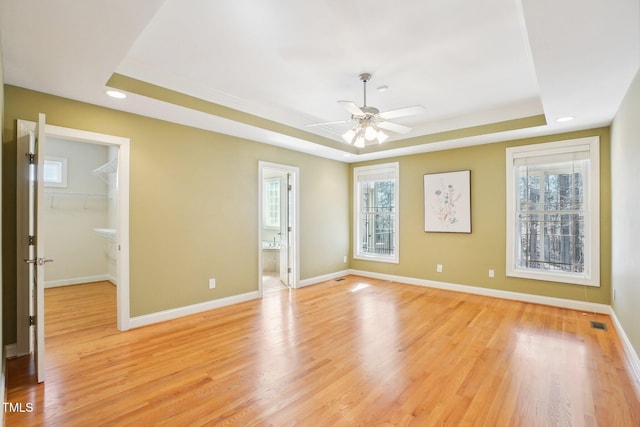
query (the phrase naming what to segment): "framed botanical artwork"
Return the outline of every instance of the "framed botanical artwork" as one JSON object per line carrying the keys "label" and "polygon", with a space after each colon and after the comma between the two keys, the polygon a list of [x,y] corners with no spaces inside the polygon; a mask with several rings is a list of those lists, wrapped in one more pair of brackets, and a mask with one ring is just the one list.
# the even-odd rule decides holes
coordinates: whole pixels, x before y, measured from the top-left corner
{"label": "framed botanical artwork", "polygon": [[470,181],[470,170],[452,172],[424,174],[424,232],[442,232],[471,233],[471,204]]}

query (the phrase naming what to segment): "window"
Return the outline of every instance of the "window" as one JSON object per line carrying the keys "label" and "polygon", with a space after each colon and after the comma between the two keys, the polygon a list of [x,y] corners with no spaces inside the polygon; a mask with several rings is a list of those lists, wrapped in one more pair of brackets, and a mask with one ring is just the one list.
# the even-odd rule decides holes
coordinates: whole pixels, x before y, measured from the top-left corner
{"label": "window", "polygon": [[271,179],[265,180],[265,199],[264,197],[265,202],[264,213],[265,217],[264,222],[264,226],[268,228],[280,228],[280,178],[273,178]]}
{"label": "window", "polygon": [[43,178],[44,185],[48,187],[67,187],[67,158],[50,157],[46,157],[44,161]]}
{"label": "window", "polygon": [[354,222],[355,226],[354,247],[354,258],[385,262],[399,263],[398,245],[399,170],[398,162],[378,165],[354,168]]}
{"label": "window", "polygon": [[507,275],[518,277],[594,286],[599,286],[599,138],[592,137],[566,141],[507,148]]}

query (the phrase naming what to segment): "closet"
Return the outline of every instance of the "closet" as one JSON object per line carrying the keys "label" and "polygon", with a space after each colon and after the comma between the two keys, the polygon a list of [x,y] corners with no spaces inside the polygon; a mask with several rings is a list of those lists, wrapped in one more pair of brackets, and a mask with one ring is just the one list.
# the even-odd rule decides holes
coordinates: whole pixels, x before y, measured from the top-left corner
{"label": "closet", "polygon": [[55,259],[54,263],[48,264],[45,273],[45,287],[52,287],[107,280],[115,284],[117,273],[117,262],[115,241],[117,148],[104,145],[50,138],[46,145],[43,179],[45,187],[44,212],[44,242],[47,252]]}

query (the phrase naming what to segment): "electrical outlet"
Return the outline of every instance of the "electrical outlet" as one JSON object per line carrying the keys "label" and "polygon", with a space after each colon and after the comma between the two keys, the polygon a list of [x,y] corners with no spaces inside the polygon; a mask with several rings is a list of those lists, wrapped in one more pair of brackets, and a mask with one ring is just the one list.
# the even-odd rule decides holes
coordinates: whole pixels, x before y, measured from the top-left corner
{"label": "electrical outlet", "polygon": [[488,274],[490,278],[494,278],[495,277],[495,273],[493,269],[489,269],[488,272]]}
{"label": "electrical outlet", "polygon": [[345,255],[343,259],[343,262],[346,263],[347,263],[347,256]]}
{"label": "electrical outlet", "polygon": [[216,287],[216,280],[215,278],[211,278],[210,280],[209,278],[209,289],[215,289]]}
{"label": "electrical outlet", "polygon": [[440,273],[441,272],[443,271],[443,267],[442,264],[437,264],[436,271]]}

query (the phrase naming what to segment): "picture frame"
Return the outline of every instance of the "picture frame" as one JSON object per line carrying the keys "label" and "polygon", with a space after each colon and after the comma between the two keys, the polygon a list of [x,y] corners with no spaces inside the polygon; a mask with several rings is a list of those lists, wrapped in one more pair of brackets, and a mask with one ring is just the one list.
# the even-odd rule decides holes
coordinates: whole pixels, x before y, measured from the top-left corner
{"label": "picture frame", "polygon": [[424,174],[424,232],[433,232],[471,233],[471,193],[470,170],[463,170],[449,172]]}

